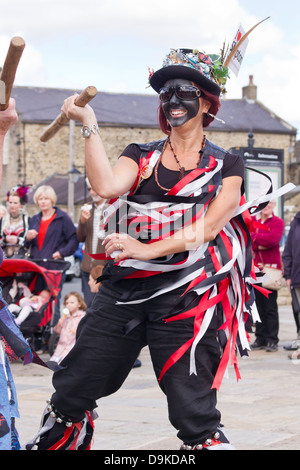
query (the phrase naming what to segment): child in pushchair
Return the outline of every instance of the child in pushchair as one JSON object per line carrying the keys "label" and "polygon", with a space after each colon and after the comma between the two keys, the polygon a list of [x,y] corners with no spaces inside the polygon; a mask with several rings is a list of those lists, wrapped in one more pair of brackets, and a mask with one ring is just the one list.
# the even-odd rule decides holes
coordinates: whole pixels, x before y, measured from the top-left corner
{"label": "child in pushchair", "polygon": [[38,325],[42,319],[42,308],[49,299],[51,293],[45,289],[40,292],[40,293],[35,295],[31,295],[28,297],[24,297],[20,299],[19,304],[12,303],[8,306],[10,311],[15,317],[15,323],[19,326],[29,327]]}
{"label": "child in pushchair", "polygon": [[[58,296],[62,287],[62,275],[69,267],[71,263],[61,260],[52,261],[56,263],[57,269],[53,270],[48,269],[40,265],[46,260],[18,259],[9,258],[11,259],[5,259],[0,267],[0,285],[2,285],[2,294],[4,299],[8,305],[16,304],[18,307],[11,307],[18,315],[15,322],[18,324],[21,331],[33,350],[47,350],[50,338],[53,332],[53,319]],[[43,301],[39,309],[37,304],[31,302],[35,300]],[[28,303],[30,297],[30,311],[23,305]],[[36,295],[40,298],[32,299],[32,295]],[[29,313],[26,319],[25,313]]]}

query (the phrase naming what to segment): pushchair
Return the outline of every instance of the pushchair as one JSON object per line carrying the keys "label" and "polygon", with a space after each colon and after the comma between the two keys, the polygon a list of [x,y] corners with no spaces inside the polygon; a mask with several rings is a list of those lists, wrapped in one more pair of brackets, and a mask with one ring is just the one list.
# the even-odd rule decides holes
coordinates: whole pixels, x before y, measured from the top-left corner
{"label": "pushchair", "polygon": [[[69,262],[62,260],[54,260],[18,258],[4,259],[0,269],[0,280],[3,299],[9,304],[19,302],[23,296],[24,288],[19,288],[19,286],[27,286],[32,294],[39,294],[42,289],[47,289],[49,292],[49,296],[46,302],[44,302],[40,309],[23,322],[20,326],[21,331],[33,350],[48,349],[49,343],[54,342],[50,340],[53,333],[53,323],[56,303],[58,294],[62,288],[63,280],[63,274],[70,266]],[[48,261],[51,261],[51,266],[57,267],[57,269],[48,269],[42,266]]]}

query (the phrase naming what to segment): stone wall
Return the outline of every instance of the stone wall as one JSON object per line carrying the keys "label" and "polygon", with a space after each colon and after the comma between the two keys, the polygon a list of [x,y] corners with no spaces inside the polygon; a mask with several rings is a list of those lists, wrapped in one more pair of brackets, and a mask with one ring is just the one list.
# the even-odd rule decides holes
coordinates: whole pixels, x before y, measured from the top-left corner
{"label": "stone wall", "polygon": [[289,210],[287,211],[286,212],[286,220],[289,224],[290,222],[296,213],[300,211],[300,195],[299,193],[288,199],[286,204],[287,204]]}
{"label": "stone wall", "polygon": [[[5,166],[5,176],[4,187],[14,184],[17,174],[16,170],[18,157],[20,157],[20,178],[26,173],[26,182],[35,184],[56,172],[67,173],[69,166],[69,127],[65,126],[50,140],[46,143],[40,142],[39,137],[46,126],[38,124],[23,124],[19,122],[10,137],[9,164]],[[101,127],[101,135],[109,158],[113,164],[125,146],[132,142],[147,142],[164,137],[159,129],[143,128]],[[218,145],[226,149],[237,146],[247,146],[247,133],[237,132],[219,132],[206,130],[206,137]],[[286,162],[288,162],[288,149],[291,144],[289,135],[255,134],[255,147],[284,149]],[[84,163],[84,142],[80,134],[80,127],[76,125],[75,136],[75,166],[83,167]],[[16,145],[17,135],[21,135],[21,145]]]}
{"label": "stone wall", "polygon": [[[41,181],[55,173],[67,174],[69,167],[69,126],[63,126],[56,135],[46,143],[42,143],[39,138],[46,126],[37,124],[26,124],[23,129],[19,123],[16,128],[11,132],[10,139],[9,159],[8,164],[4,166],[4,175],[1,196],[6,193],[9,188],[19,182],[24,180],[24,172],[26,175],[26,183],[35,185]],[[113,165],[126,145],[132,142],[145,142],[162,138],[160,129],[119,128],[105,127],[101,129],[101,134],[107,154]],[[74,162],[76,167],[84,168],[84,141],[81,136],[80,131],[80,127],[76,126],[75,132],[74,153]],[[16,145],[16,135],[22,132],[22,141],[20,145]],[[19,172],[17,171],[18,165],[18,156],[21,152],[21,168]]]}

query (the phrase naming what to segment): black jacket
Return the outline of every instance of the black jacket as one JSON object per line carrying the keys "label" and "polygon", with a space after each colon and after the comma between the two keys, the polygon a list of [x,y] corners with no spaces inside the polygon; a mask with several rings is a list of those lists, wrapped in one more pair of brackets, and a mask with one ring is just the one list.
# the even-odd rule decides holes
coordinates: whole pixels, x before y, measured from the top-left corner
{"label": "black jacket", "polygon": [[282,256],[282,260],[284,267],[284,275],[285,279],[291,279],[291,285],[294,287],[300,288],[300,212],[298,212],[291,223],[289,233]]}
{"label": "black jacket", "polygon": [[[66,212],[62,211],[60,208],[56,207],[56,216],[50,224],[47,230],[41,251],[38,246],[38,239],[37,237],[29,242],[26,242],[26,246],[31,248],[31,256],[34,258],[44,258],[51,259],[54,252],[59,251],[63,258],[74,254],[78,246],[78,242],[76,234],[76,229],[72,221]],[[41,212],[31,217],[29,224],[29,229],[35,229],[38,233],[41,221],[42,215]],[[50,264],[48,269],[51,269]]]}

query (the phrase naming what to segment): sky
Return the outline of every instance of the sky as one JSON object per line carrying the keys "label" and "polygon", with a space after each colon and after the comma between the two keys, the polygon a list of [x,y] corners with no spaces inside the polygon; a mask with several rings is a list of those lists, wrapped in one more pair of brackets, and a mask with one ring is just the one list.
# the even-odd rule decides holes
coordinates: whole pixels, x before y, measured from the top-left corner
{"label": "sky", "polygon": [[268,20],[257,27],[250,35],[247,50],[237,78],[232,72],[227,84],[227,99],[242,98],[242,87],[249,83],[249,75],[254,75],[254,83],[258,88],[258,99],[278,116],[300,130],[299,93],[298,88],[300,72],[300,3],[293,0],[178,0],[113,0],[109,2],[102,0],[14,0],[8,3],[0,0],[1,10],[0,49],[0,64],[4,62],[10,41],[13,36],[22,36],[26,43],[16,76],[15,85],[73,89],[79,91],[90,85],[96,86],[99,92],[154,94],[153,89],[147,88],[148,67],[155,70],[161,67],[164,58],[171,48],[196,48],[207,53],[219,53],[224,41],[230,44],[240,24],[247,31],[258,22],[269,16]]}

